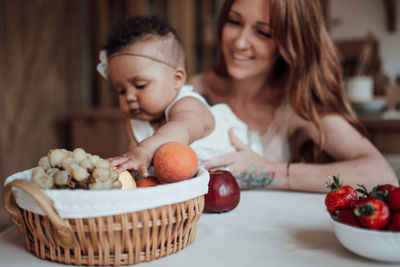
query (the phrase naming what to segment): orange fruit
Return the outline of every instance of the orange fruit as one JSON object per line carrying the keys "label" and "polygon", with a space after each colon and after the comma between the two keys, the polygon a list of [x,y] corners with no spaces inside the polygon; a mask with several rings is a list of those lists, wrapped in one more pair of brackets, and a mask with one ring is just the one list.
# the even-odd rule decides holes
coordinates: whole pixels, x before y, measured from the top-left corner
{"label": "orange fruit", "polygon": [[193,177],[197,171],[198,167],[198,159],[196,154],[193,149],[189,146],[185,144],[177,142],[169,142],[160,146],[156,151],[153,160],[153,164],[155,172],[160,181],[166,183],[175,182],[187,179]]}
{"label": "orange fruit", "polygon": [[160,182],[156,176],[147,176],[149,177],[144,177],[137,181],[136,182],[137,187],[146,187],[155,186],[160,184]]}

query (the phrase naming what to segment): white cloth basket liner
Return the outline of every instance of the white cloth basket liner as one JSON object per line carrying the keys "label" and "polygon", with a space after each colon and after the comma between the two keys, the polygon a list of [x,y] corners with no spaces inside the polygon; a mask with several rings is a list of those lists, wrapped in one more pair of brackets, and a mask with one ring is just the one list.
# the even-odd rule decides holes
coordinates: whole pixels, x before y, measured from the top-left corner
{"label": "white cloth basket liner", "polygon": [[[199,168],[197,175],[193,178],[178,182],[130,190],[118,190],[120,189],[107,190],[59,189],[41,190],[48,196],[57,212],[61,218],[85,218],[105,216],[127,213],[168,205],[185,201],[208,193],[209,172],[203,168]],[[30,196],[18,188],[13,187],[13,195],[18,206],[24,209],[38,214],[45,215],[42,210]],[[11,175],[5,180],[5,184],[22,179],[31,181],[32,173],[33,168]]]}

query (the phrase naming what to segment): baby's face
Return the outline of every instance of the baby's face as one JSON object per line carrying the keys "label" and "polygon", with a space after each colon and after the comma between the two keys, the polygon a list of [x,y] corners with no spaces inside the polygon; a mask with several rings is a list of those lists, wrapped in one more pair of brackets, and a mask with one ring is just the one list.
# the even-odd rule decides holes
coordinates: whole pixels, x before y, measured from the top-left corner
{"label": "baby's face", "polygon": [[[114,89],[118,94],[120,107],[127,116],[134,119],[150,121],[156,120],[163,116],[166,108],[176,96],[181,85],[177,80],[175,75],[175,71],[172,67],[144,57],[128,55],[118,55],[110,58],[108,64],[108,76]],[[152,41],[143,41],[124,48],[121,52],[127,52],[144,55],[160,59],[163,57],[157,51],[157,46],[152,45]]]}

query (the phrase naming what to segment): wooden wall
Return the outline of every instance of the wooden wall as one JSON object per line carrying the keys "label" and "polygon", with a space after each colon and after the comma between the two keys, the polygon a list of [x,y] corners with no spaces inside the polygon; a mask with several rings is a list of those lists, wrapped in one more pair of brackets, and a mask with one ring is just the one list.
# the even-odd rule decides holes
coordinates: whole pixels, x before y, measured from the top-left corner
{"label": "wooden wall", "polygon": [[[82,105],[81,51],[80,10],[79,0],[58,0],[54,1],[42,0],[0,0],[0,147],[0,189],[2,193],[4,179],[9,175],[18,171],[34,167],[40,157],[47,153],[50,148],[66,147],[68,142],[67,118],[69,108]],[[3,199],[1,201],[0,226],[9,221],[3,208]]]}
{"label": "wooden wall", "polygon": [[[80,146],[92,153],[105,157],[124,152],[125,135],[121,127],[124,118],[118,113],[116,96],[111,93],[107,83],[95,70],[100,49],[111,29],[117,22],[136,14],[146,14],[157,15],[168,21],[177,31],[184,43],[188,56],[189,74],[211,69],[215,51],[215,25],[216,13],[223,0],[21,0],[0,0],[0,192],[2,192],[4,179],[11,174],[36,166],[38,159],[50,149],[61,147],[71,149]],[[1,198],[0,215],[0,228],[9,221]]]}

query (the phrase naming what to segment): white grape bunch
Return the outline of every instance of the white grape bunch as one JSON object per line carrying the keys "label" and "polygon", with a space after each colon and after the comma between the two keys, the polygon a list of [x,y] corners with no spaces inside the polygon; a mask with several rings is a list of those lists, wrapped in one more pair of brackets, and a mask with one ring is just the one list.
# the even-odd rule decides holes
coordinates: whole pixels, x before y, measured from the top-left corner
{"label": "white grape bunch", "polygon": [[43,189],[92,189],[96,190],[115,189],[113,188],[120,189],[122,186],[118,178],[118,172],[111,167],[110,163],[97,155],[93,155],[85,152],[82,148],[77,148],[72,151],[69,151],[65,149],[53,149],[48,151],[47,155],[39,159],[38,166],[32,171],[32,182],[34,183]]}

